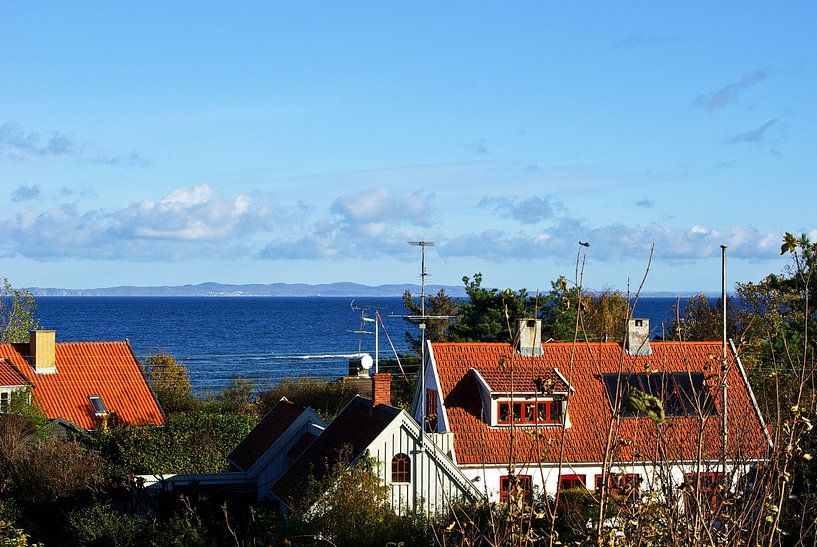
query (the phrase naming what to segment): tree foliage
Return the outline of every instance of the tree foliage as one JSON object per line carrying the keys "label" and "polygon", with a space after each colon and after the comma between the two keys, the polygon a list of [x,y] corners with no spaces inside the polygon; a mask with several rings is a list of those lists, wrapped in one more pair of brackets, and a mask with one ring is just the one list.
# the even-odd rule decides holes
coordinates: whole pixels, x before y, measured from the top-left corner
{"label": "tree foliage", "polygon": [[[721,340],[723,335],[723,315],[722,311],[723,299],[718,299],[714,305],[710,304],[705,294],[701,293],[690,298],[683,307],[681,312],[677,301],[673,306],[672,315],[673,316],[665,336],[666,340],[699,341],[706,341]],[[741,319],[740,309],[734,298],[727,296],[727,339],[736,339],[739,334]]]}
{"label": "tree foliage", "polygon": [[228,470],[227,456],[258,422],[255,417],[242,414],[212,412],[205,410],[172,415],[168,418],[164,427],[147,426],[114,426],[107,432],[97,431],[93,433],[91,441],[105,456],[127,473],[141,474],[158,473],[212,473]]}
{"label": "tree foliage", "polygon": [[431,545],[432,534],[431,523],[421,514],[396,515],[389,502],[389,487],[383,484],[374,471],[376,461],[368,457],[361,458],[351,464],[351,447],[346,444],[325,468],[320,479],[310,476],[295,504],[291,522],[291,536],[325,537],[336,545],[380,546],[385,545]]}
{"label": "tree foliage", "polygon": [[525,288],[518,291],[508,289],[501,291],[495,288],[490,289],[482,287],[483,275],[477,272],[472,279],[467,276],[462,278],[468,298],[460,303],[459,320],[450,330],[450,340],[456,341],[508,342],[512,340],[516,320],[535,316],[534,302],[530,299]]}
{"label": "tree foliage", "polygon": [[192,387],[187,369],[183,364],[179,363],[173,355],[162,350],[147,357],[143,365],[146,371],[149,383],[161,406],[168,413],[191,410],[195,406],[195,402],[192,396]]}
{"label": "tree foliage", "polygon": [[[434,342],[448,342],[453,326],[457,323],[460,310],[460,306],[457,300],[446,293],[444,289],[440,289],[435,295],[427,296],[424,311],[427,316],[450,316],[450,319],[430,319],[426,321],[426,340]],[[403,305],[410,315],[420,316],[423,311],[421,302],[416,301],[411,292],[406,290],[403,295]],[[405,337],[408,344],[414,351],[419,351],[421,339],[406,331]],[[417,326],[418,321],[411,319],[405,319]]]}
{"label": "tree foliage", "polygon": [[36,303],[32,294],[24,289],[17,289],[13,287],[8,279],[4,277],[0,280],[0,343],[18,343],[27,342],[29,338],[29,331],[37,328],[38,322],[34,315],[36,311]]}

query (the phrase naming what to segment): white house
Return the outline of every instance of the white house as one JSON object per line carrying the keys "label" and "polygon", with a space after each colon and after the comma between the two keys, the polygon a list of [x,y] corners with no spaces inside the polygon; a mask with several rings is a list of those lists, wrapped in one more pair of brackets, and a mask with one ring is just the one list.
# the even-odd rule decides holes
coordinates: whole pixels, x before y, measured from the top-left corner
{"label": "white house", "polygon": [[[558,488],[584,487],[599,488],[606,479],[608,488],[624,492],[670,484],[680,485],[695,474],[705,489],[734,478],[765,457],[771,441],[735,348],[730,343],[724,362],[721,342],[650,342],[648,319],[634,319],[629,322],[624,344],[612,342],[540,343],[540,321],[520,320],[518,342],[514,345],[506,343],[428,343],[424,382],[418,382],[411,413],[433,438],[445,440],[442,445],[465,476],[490,500],[503,500],[513,480],[526,489],[554,494]],[[643,412],[628,410],[618,402],[640,391],[661,399],[666,418],[659,426]],[[698,431],[702,438],[700,455],[697,450]],[[619,409],[620,420],[614,420],[614,409]],[[605,472],[605,455],[611,463]]]}
{"label": "white house", "polygon": [[306,448],[278,481],[273,485],[271,493],[287,507],[296,499],[309,475],[319,478],[323,476],[327,467],[339,461],[345,445],[349,447],[347,463],[351,465],[363,457],[370,457],[376,462],[375,471],[382,481],[390,490],[392,508],[399,513],[417,509],[432,513],[444,510],[453,500],[478,498],[480,494],[477,488],[454,464],[442,448],[423,432],[417,422],[405,411],[390,405],[390,374],[374,374],[373,379],[374,387],[372,400],[358,396],[348,403],[318,437]]}

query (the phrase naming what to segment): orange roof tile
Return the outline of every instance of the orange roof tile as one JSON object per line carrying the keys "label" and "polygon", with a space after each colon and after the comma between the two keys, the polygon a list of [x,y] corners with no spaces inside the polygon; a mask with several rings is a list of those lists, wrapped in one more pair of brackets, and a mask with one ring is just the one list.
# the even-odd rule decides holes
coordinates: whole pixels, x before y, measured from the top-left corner
{"label": "orange roof tile", "polygon": [[31,384],[34,397],[50,419],[62,418],[83,429],[92,429],[98,426],[99,422],[88,399],[89,394],[100,396],[107,410],[123,423],[132,425],[143,424],[164,424],[164,416],[127,342],[64,342],[56,344],[56,373],[46,374],[36,374],[28,359],[29,344],[0,344],[0,356],[11,363]]}
{"label": "orange roof tile", "polygon": [[27,386],[31,384],[10,362],[0,357],[0,386],[9,387]]}
{"label": "orange roof tile", "polygon": [[[508,463],[511,453],[516,462],[558,462],[563,432],[559,427],[529,428],[490,427],[485,423],[476,378],[468,373],[471,368],[478,369],[495,391],[510,391],[510,367],[514,369],[515,392],[529,391],[530,379],[557,368],[576,391],[568,400],[569,425],[564,434],[564,461],[572,463],[602,462],[612,414],[601,375],[620,372],[702,372],[715,400],[717,414],[704,419],[702,431],[704,459],[718,459],[721,451],[720,433],[722,409],[721,397],[713,393],[718,381],[721,351],[721,342],[651,342],[652,356],[628,356],[617,343],[544,343],[542,357],[508,359],[514,353],[510,344],[464,343],[433,343],[433,352],[451,431],[455,433],[453,442],[459,464]],[[645,461],[658,459],[659,436],[668,460],[693,460],[700,421],[697,417],[670,417],[659,427],[646,417],[622,417],[614,444],[615,461]],[[728,453],[730,458],[761,459],[768,445],[747,388],[730,349],[728,356]],[[500,371],[499,360],[503,355],[507,360]]]}

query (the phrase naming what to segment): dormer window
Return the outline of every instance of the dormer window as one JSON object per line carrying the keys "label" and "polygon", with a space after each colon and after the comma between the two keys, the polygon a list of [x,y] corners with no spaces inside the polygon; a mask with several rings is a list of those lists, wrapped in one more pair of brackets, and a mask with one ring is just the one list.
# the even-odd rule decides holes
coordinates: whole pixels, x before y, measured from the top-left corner
{"label": "dormer window", "polygon": [[89,395],[89,401],[96,416],[101,417],[107,416],[108,412],[103,402],[101,397],[96,395]]}
{"label": "dormer window", "polygon": [[545,401],[539,400],[516,400],[512,401],[501,401],[497,402],[497,425],[508,425],[512,424],[523,425],[543,425],[560,424],[562,419],[562,402],[558,400],[549,400]]}

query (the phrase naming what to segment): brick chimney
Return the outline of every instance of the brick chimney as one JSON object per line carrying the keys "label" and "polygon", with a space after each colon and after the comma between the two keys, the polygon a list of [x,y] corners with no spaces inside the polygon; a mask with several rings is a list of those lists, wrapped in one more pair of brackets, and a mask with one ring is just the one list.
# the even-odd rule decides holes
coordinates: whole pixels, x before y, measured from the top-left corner
{"label": "brick chimney", "polygon": [[30,333],[30,351],[31,363],[36,373],[56,373],[56,334],[54,330],[32,330]]}
{"label": "brick chimney", "polygon": [[373,389],[372,402],[373,406],[384,404],[391,405],[391,375],[387,373],[377,373],[372,375],[372,381]]}

